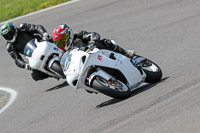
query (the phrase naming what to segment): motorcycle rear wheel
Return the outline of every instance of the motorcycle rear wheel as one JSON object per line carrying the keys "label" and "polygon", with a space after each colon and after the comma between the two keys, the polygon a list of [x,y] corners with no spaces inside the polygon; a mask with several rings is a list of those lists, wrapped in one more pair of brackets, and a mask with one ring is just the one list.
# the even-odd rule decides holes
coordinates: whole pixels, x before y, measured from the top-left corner
{"label": "motorcycle rear wheel", "polygon": [[142,62],[140,63],[142,63],[142,67],[141,67],[146,74],[146,77],[145,82],[148,83],[155,83],[161,80],[162,76],[162,71],[160,67],[155,63],[148,59],[146,59]]}
{"label": "motorcycle rear wheel", "polygon": [[93,81],[92,83],[92,87],[98,91],[108,96],[118,99],[125,99],[129,97],[130,97],[131,93],[130,89],[122,82],[118,80],[114,81],[109,81],[99,76],[96,76]]}

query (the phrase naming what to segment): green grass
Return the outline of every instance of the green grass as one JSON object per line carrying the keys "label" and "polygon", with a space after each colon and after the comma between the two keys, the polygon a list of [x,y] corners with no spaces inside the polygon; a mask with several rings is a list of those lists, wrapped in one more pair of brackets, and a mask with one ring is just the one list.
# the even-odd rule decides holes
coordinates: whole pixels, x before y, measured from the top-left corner
{"label": "green grass", "polygon": [[28,13],[43,9],[55,5],[68,1],[71,1],[69,0],[0,0],[0,6],[1,4],[0,11],[0,22],[14,18],[20,16],[24,15]]}

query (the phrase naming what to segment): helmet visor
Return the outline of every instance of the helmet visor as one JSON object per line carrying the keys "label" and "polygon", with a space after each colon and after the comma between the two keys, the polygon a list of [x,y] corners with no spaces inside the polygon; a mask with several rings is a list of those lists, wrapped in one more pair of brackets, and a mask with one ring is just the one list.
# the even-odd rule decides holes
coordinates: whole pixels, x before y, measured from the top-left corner
{"label": "helmet visor", "polygon": [[11,33],[9,34],[3,35],[4,38],[9,41],[13,39],[14,35],[15,34]]}
{"label": "helmet visor", "polygon": [[10,31],[7,30],[9,29],[4,29],[8,31],[7,32],[6,34],[2,34],[2,35],[6,40],[11,41],[16,35],[17,37],[17,29],[15,27],[11,27]]}
{"label": "helmet visor", "polygon": [[67,32],[63,37],[53,42],[60,48],[63,47],[68,43],[70,36],[69,32],[68,34]]}

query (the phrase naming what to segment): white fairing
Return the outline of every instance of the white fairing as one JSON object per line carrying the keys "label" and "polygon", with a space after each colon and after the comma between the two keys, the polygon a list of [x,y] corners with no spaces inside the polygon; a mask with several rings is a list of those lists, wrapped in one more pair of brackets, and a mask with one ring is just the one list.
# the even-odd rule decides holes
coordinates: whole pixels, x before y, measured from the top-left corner
{"label": "white fairing", "polygon": [[[132,89],[140,85],[145,80],[146,76],[144,72],[142,73],[131,63],[130,59],[125,56],[122,55],[108,50],[99,50],[98,52],[91,54],[89,54],[85,52],[75,49],[68,53],[69,55],[70,53],[70,62],[66,63],[62,63],[64,67],[64,74],[65,74],[67,78],[67,82],[68,82],[70,86],[76,89],[82,88],[87,90],[91,90],[94,91],[94,90],[86,85],[85,84],[87,73],[88,68],[94,65],[96,66],[100,66],[105,67],[116,69],[122,72],[128,82],[127,86]],[[111,53],[115,53],[114,54],[115,59],[110,58]],[[104,75],[108,77],[108,75],[104,73],[100,75]]]}
{"label": "white fairing", "polygon": [[[129,85],[127,85],[131,88],[135,88],[136,87],[144,81],[146,76],[145,74],[141,75],[141,74],[136,67],[133,66],[133,65],[127,57],[122,55],[118,53],[115,53],[115,56],[116,60],[109,58],[109,57],[112,52],[107,50],[101,50],[91,56],[86,65],[91,65],[92,65],[94,60],[96,63],[94,64],[104,66],[111,68],[117,69],[121,71],[128,81]],[[84,67],[86,68],[88,66]]]}
{"label": "white fairing", "polygon": [[89,54],[85,52],[81,51],[78,51],[78,49],[75,49],[71,51],[70,54],[74,55],[72,56],[71,57],[71,61],[69,66],[67,70],[68,71],[64,71],[64,74],[67,75],[67,81],[69,85],[75,88],[75,85],[74,87],[73,82],[74,80],[79,78],[81,70],[82,70],[84,65],[82,61],[82,57],[85,56],[86,56],[86,59],[89,55]]}
{"label": "white fairing", "polygon": [[27,56],[29,63],[30,67],[33,69],[39,70],[50,75],[55,76],[53,75],[52,74],[52,73],[44,69],[44,65],[45,66],[47,61],[50,55],[51,57],[52,53],[55,53],[59,55],[62,51],[53,43],[46,41],[38,42],[37,39],[34,39],[30,41],[27,44],[27,46],[32,47],[33,44],[37,46],[36,47],[32,53],[31,57],[30,55],[29,57],[28,55],[30,51],[31,50],[27,50],[25,54],[27,54]]}

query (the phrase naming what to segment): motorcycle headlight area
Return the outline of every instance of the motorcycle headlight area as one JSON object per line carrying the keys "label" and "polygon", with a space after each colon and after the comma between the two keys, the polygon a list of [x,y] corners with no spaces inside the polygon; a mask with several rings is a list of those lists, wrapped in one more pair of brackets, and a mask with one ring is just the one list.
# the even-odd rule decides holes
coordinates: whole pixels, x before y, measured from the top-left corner
{"label": "motorcycle headlight area", "polygon": [[65,52],[62,56],[60,63],[63,70],[66,71],[67,71],[68,68],[71,62],[71,56],[69,52]]}

